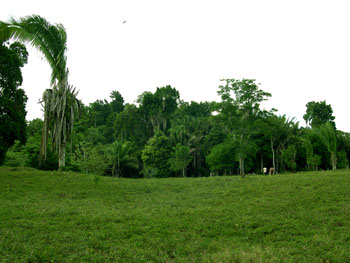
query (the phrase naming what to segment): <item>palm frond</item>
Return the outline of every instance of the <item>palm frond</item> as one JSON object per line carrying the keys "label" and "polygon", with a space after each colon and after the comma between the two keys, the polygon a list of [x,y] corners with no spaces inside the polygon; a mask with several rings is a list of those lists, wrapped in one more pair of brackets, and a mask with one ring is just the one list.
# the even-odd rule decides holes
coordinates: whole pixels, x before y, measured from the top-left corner
{"label": "palm frond", "polygon": [[59,81],[63,81],[68,73],[66,66],[66,58],[65,54],[67,50],[67,36],[64,27],[61,25],[52,25],[45,19],[37,15],[33,15],[22,18],[18,20],[12,17],[7,23],[0,21],[0,41],[6,41],[11,39],[25,43],[28,43],[43,53],[52,70],[51,79],[51,84],[52,86],[56,78]]}

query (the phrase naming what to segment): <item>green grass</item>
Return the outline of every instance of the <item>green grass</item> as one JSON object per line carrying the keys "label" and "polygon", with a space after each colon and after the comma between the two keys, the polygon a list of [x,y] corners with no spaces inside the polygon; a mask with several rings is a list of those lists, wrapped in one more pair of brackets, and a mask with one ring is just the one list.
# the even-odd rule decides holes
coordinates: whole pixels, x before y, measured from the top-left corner
{"label": "green grass", "polygon": [[0,262],[309,262],[350,262],[350,171],[305,173],[269,176],[249,176],[243,179],[238,177],[186,178],[152,179],[120,179],[72,173],[45,172],[27,168],[8,168],[0,167]]}

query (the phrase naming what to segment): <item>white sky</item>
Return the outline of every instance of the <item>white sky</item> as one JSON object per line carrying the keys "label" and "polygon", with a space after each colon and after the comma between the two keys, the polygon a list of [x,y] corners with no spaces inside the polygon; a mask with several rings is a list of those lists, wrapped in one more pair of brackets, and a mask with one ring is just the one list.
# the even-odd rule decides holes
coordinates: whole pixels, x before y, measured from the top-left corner
{"label": "white sky", "polygon": [[[221,78],[255,78],[263,90],[272,93],[272,97],[264,106],[268,109],[273,107],[278,109],[279,114],[295,117],[304,125],[302,117],[305,112],[307,102],[324,100],[332,106],[338,129],[350,132],[350,124],[348,115],[350,103],[348,96],[350,89],[350,0],[256,0],[222,1],[168,0],[80,1],[67,0],[53,1],[3,0],[0,9],[0,20],[7,20],[11,16],[18,17],[35,14],[43,16],[51,23],[61,23],[65,26],[68,36],[68,66],[70,70],[70,82],[80,90],[79,97],[86,104],[99,99],[108,99],[112,90],[118,90],[127,102],[133,103],[144,90],[154,92],[156,88],[169,84],[179,90],[181,98],[186,101],[206,101],[219,100],[217,93]],[[43,92],[50,85],[50,68],[37,51],[30,49],[29,63],[23,69],[24,82],[22,86],[29,98],[27,105],[27,120],[43,116],[40,107],[37,103]]]}

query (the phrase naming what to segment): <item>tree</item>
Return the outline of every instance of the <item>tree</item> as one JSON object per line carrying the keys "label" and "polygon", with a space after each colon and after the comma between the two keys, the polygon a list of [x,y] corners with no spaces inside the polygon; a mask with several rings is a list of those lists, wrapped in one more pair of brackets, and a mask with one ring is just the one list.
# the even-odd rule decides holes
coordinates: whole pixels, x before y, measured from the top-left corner
{"label": "tree", "polygon": [[311,168],[317,171],[319,166],[321,162],[321,158],[319,155],[315,154],[314,153],[313,146],[310,139],[306,136],[302,137],[300,137],[301,142],[302,140],[302,146],[305,148],[306,152],[306,158],[307,168],[309,169]]}
{"label": "tree", "polygon": [[124,110],[124,100],[120,93],[117,91],[112,91],[110,97],[112,100],[109,104],[110,109],[110,113],[107,118],[105,122],[104,131],[103,133],[105,138],[105,142],[107,143],[111,143],[115,140],[114,135],[115,131],[114,127],[114,123],[118,114]]}
{"label": "tree", "polygon": [[251,136],[254,131],[254,124],[258,118],[263,113],[260,109],[260,103],[272,95],[271,94],[260,89],[253,79],[244,79],[240,80],[232,79],[224,79],[225,84],[220,86],[218,93],[221,97],[222,103],[218,104],[220,113],[223,117],[223,119],[234,136],[237,146],[235,152],[236,156],[238,156],[240,165],[240,175],[244,176],[245,172],[244,165],[244,160],[251,148],[245,146],[254,144],[251,141]]}
{"label": "tree", "polygon": [[297,164],[295,160],[297,151],[295,145],[289,145],[287,148],[282,150],[281,155],[282,160],[284,164],[288,166],[293,171],[295,171],[297,167]]}
{"label": "tree", "polygon": [[331,155],[330,159],[331,161],[332,166],[332,170],[336,170],[337,158],[337,140],[335,131],[333,125],[329,122],[327,122],[319,127],[316,131],[324,145],[326,146],[328,151]]}
{"label": "tree", "polygon": [[190,153],[192,156],[192,166],[190,171],[200,177],[205,172],[202,166],[205,165],[205,155],[203,151],[203,141],[205,137],[209,132],[210,128],[210,124],[207,117],[196,117],[189,115],[185,115],[181,117],[176,117],[172,121],[172,128],[168,129],[169,134],[169,138],[173,146],[176,146],[177,142],[190,148]]}
{"label": "tree", "polygon": [[268,128],[267,125],[267,119],[273,115],[273,112],[264,112],[264,114],[258,118],[258,119],[254,126],[254,132],[252,135],[252,139],[254,142],[256,146],[256,156],[261,158],[255,158],[254,163],[254,167],[256,172],[260,172],[263,173],[265,168],[272,159],[272,155],[270,143],[270,139],[267,135],[266,132]]}
{"label": "tree", "polygon": [[139,109],[143,120],[150,134],[154,133],[156,130],[160,130],[165,133],[170,126],[170,120],[172,115],[177,108],[179,101],[179,92],[174,88],[169,85],[165,86],[166,87],[157,88],[156,92],[153,94],[150,92],[145,92],[141,94],[138,98],[137,102],[140,104]]}
{"label": "tree", "polygon": [[245,161],[248,157],[253,156],[255,156],[256,150],[256,146],[253,140],[249,139],[251,138],[247,136],[242,136],[242,134],[240,134],[233,132],[229,137],[232,141],[234,148],[233,152],[236,158],[236,159],[239,163],[239,174],[242,176],[246,175],[245,174]]}
{"label": "tree", "polygon": [[331,105],[326,104],[326,101],[317,102],[313,101],[312,102],[308,102],[306,105],[306,112],[303,116],[304,119],[306,123],[306,125],[310,124],[312,128],[313,127],[319,127],[324,124],[328,122],[330,122],[335,129],[335,124],[334,119],[336,118],[332,115],[333,111]]}
{"label": "tree", "polygon": [[66,150],[66,146],[71,134],[72,134],[74,121],[79,109],[79,102],[76,98],[77,92],[73,86],[64,84],[66,86],[56,87],[46,90],[43,95],[43,100],[41,101],[44,111],[44,127],[42,135],[42,139],[40,155],[40,163],[45,162],[48,142],[49,131],[51,130],[53,146],[58,153],[59,169],[64,169],[65,165]]}
{"label": "tree", "polygon": [[97,174],[102,175],[104,174],[107,168],[108,164],[105,157],[104,148],[101,144],[96,145],[86,141],[80,141],[76,147],[72,160],[73,164],[78,165],[79,169],[87,173],[93,173]]}
{"label": "tree", "polygon": [[191,101],[190,103],[186,102],[181,102],[179,106],[179,107],[175,113],[176,117],[174,118],[180,118],[185,115],[198,118],[201,117],[209,117],[211,114],[210,102],[199,102]]}
{"label": "tree", "polygon": [[134,142],[138,147],[142,148],[147,142],[149,138],[147,136],[147,129],[144,124],[140,115],[140,110],[133,104],[126,104],[124,110],[121,112],[116,114],[115,119],[113,125],[114,134],[114,138],[118,140],[126,140]]}
{"label": "tree", "polygon": [[[342,168],[348,167],[348,159],[350,155],[350,133],[348,133],[337,130],[336,132],[337,138],[337,151],[338,155],[341,153],[340,155],[341,156],[337,156],[338,162],[337,167],[344,167]],[[343,165],[341,164],[342,162],[343,164]],[[343,161],[340,160],[342,159]],[[341,166],[338,165],[340,164]]]}
{"label": "tree", "polygon": [[110,115],[111,113],[111,108],[107,100],[96,100],[95,102],[91,103],[90,104],[88,111],[89,123],[96,128],[99,126],[105,125],[106,121]]}
{"label": "tree", "polygon": [[46,90],[43,95],[42,103],[44,111],[44,122],[42,136],[40,155],[41,164],[45,161],[47,153],[48,137],[50,131],[52,133],[53,145],[58,152],[59,164],[59,169],[63,169],[65,165],[65,153],[67,140],[71,134],[75,117],[79,108],[79,102],[76,98],[77,92],[68,82],[69,71],[66,65],[67,37],[65,29],[62,24],[52,25],[43,18],[37,15],[23,17],[18,20],[11,18],[8,23],[0,21],[0,42],[12,39],[20,41],[24,43],[29,43],[43,53],[52,70],[51,75],[51,88]]}
{"label": "tree", "polygon": [[132,143],[128,141],[115,141],[107,148],[106,153],[109,159],[112,164],[112,176],[122,177],[123,175],[123,169],[126,167],[137,167],[138,162],[136,157],[134,154],[134,149]]}
{"label": "tree", "polygon": [[117,91],[112,91],[110,95],[110,97],[112,100],[110,103],[111,111],[117,113],[119,113],[123,111],[124,107],[124,99],[121,94]]}
{"label": "tree", "polygon": [[192,156],[189,154],[190,150],[191,149],[187,146],[181,145],[182,144],[178,144],[174,147],[173,148],[173,152],[170,159],[169,158],[169,163],[172,170],[176,172],[181,171],[182,171],[182,176],[185,177],[185,170],[188,165],[191,161],[192,160]]}
{"label": "tree", "polygon": [[25,133],[26,123],[25,118],[26,114],[25,107],[27,100],[24,90],[20,89],[19,87],[22,83],[22,76],[21,69],[27,62],[28,53],[24,45],[17,42],[14,43],[9,46],[0,42],[0,165],[3,164],[6,152],[14,143],[17,139],[23,144],[26,139],[26,131]]}
{"label": "tree", "polygon": [[183,145],[189,146],[191,143],[191,135],[189,132],[183,124],[180,125],[171,127],[168,131],[169,133],[169,139],[171,143],[174,147],[178,144]]}
{"label": "tree", "polygon": [[287,146],[287,145],[292,139],[295,134],[298,127],[298,123],[294,123],[294,118],[290,119],[284,115],[280,116],[272,115],[266,120],[265,127],[265,135],[269,138],[272,155],[272,161],[274,170],[277,172],[279,171],[279,163],[282,152]]}
{"label": "tree", "polygon": [[154,135],[147,143],[142,151],[141,156],[142,162],[143,160],[144,170],[145,176],[149,176],[151,175],[157,177],[169,177],[171,173],[169,168],[168,161],[171,156],[171,149],[170,145],[169,138],[160,131],[156,131]]}
{"label": "tree", "polygon": [[209,166],[211,171],[216,173],[217,172],[226,174],[227,172],[232,175],[232,171],[236,169],[237,167],[237,159],[235,155],[233,154],[235,147],[231,140],[227,140],[224,142],[216,145],[212,148],[210,152],[206,157],[206,162],[207,162]]}

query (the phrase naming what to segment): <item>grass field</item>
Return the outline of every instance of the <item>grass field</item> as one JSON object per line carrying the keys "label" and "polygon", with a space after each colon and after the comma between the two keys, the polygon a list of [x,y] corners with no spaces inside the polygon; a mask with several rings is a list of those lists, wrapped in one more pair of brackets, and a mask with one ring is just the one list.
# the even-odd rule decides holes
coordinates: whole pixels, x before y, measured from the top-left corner
{"label": "grass field", "polygon": [[72,173],[45,172],[27,168],[8,168],[0,167],[0,262],[309,262],[350,262],[350,171],[304,173],[269,176],[249,176],[243,179],[238,177],[184,178],[154,179],[122,179]]}

